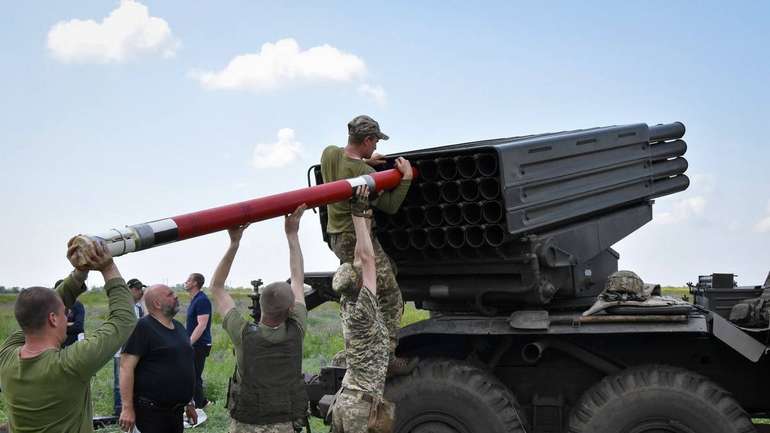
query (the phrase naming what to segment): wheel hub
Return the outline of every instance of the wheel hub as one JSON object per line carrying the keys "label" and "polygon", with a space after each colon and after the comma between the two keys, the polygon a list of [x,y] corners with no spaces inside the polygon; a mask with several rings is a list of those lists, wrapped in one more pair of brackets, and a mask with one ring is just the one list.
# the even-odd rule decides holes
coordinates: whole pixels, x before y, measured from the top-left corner
{"label": "wheel hub", "polygon": [[624,433],[697,433],[687,426],[682,424],[675,420],[667,419],[653,419],[651,420],[645,420],[632,427],[623,430]]}
{"label": "wheel hub", "polygon": [[399,433],[474,433],[465,426],[465,425],[455,418],[449,415],[441,413],[432,413],[428,414],[422,414],[412,419],[399,429]]}

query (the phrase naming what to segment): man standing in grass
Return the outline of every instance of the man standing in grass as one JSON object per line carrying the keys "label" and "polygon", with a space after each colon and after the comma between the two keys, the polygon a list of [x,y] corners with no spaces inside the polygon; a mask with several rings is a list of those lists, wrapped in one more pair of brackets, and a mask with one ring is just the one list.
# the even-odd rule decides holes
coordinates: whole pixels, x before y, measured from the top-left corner
{"label": "man standing in grass", "polygon": [[[67,257],[76,269],[54,290],[42,287],[30,287],[18,295],[14,309],[14,313],[21,330],[10,335],[0,347],[0,383],[11,432],[92,432],[92,408],[90,394],[90,379],[114,354],[127,339],[135,323],[131,296],[106,246],[84,237],[76,237],[69,241]],[[104,289],[109,301],[109,314],[105,322],[82,341],[62,349],[61,344],[66,339],[67,320],[65,311],[84,290],[84,282],[90,269],[101,271],[105,281]]]}
{"label": "man standing in grass", "polygon": [[203,409],[208,403],[203,391],[203,383],[202,376],[205,365],[205,361],[211,350],[211,320],[212,308],[211,303],[206,295],[202,290],[204,283],[204,276],[199,273],[191,273],[184,284],[185,288],[190,295],[191,300],[187,310],[186,328],[189,339],[194,351],[194,359],[196,378],[195,393],[194,400],[196,407]]}
{"label": "man standing in grass", "polygon": [[232,298],[225,290],[224,285],[238,249],[245,226],[229,229],[230,245],[214,272],[211,283],[211,292],[218,312],[223,318],[223,327],[233,343],[236,354],[236,367],[228,392],[228,408],[231,416],[230,433],[294,433],[294,424],[306,420],[308,402],[301,370],[302,364],[302,349],[307,313],[304,297],[304,270],[303,259],[298,237],[299,222],[306,206],[302,205],[285,219],[285,230],[289,247],[291,284],[281,281],[269,284],[263,288],[260,298],[261,317],[259,324],[255,325],[244,318],[244,314],[237,309]]}
{"label": "man standing in grass", "polygon": [[160,284],[151,286],[145,295],[145,303],[148,315],[139,320],[121,355],[120,376],[120,391],[123,405],[119,420],[119,424],[124,431],[132,431],[134,424],[142,433],[181,433],[183,429],[183,412],[185,407],[193,425],[198,421],[194,406],[190,404],[195,387],[195,372],[192,348],[184,326],[173,318],[179,310],[179,303],[176,294],[167,286]]}

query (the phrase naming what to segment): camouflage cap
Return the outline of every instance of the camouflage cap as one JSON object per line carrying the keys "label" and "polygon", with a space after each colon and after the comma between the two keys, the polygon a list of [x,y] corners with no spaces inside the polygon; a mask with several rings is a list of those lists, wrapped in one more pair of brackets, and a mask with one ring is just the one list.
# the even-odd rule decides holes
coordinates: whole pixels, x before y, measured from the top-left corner
{"label": "camouflage cap", "polygon": [[362,282],[360,269],[357,268],[350,263],[343,263],[334,274],[332,282],[332,289],[338,294],[352,294],[360,290]]}
{"label": "camouflage cap", "polygon": [[381,132],[378,122],[366,115],[360,115],[352,119],[348,124],[349,135],[361,136],[374,135],[383,140],[388,140],[389,136]]}
{"label": "camouflage cap", "polygon": [[654,285],[644,284],[643,280],[635,273],[631,271],[622,270],[614,273],[609,276],[606,283],[605,292],[626,293],[631,293],[646,298],[650,296],[653,290]]}

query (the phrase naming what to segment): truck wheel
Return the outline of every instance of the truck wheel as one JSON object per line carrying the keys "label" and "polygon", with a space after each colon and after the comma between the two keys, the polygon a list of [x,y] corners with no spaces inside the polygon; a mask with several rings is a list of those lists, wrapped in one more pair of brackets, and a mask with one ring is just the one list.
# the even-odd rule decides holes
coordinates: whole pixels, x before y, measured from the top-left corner
{"label": "truck wheel", "polygon": [[394,433],[524,433],[523,425],[523,414],[511,392],[495,377],[479,368],[454,360],[434,360],[428,359],[420,362],[411,375],[392,378],[387,384],[385,397],[396,404],[396,411]]}
{"label": "truck wheel", "polygon": [[748,415],[730,394],[703,376],[683,369],[668,366],[648,365],[628,369],[604,379],[584,393],[572,411],[569,423],[569,433],[748,433],[756,431]]}

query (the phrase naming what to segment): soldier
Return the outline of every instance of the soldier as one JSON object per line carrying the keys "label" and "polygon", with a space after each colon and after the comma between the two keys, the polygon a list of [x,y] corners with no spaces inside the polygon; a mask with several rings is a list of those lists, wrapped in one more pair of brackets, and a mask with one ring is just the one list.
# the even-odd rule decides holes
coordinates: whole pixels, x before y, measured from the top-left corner
{"label": "soldier", "polygon": [[[19,294],[13,311],[21,329],[11,334],[0,347],[0,384],[11,431],[18,432],[93,432],[92,419],[93,413],[90,395],[90,379],[113,355],[127,339],[136,321],[132,307],[132,298],[107,248],[102,242],[96,243],[84,237],[76,237],[69,241],[67,257],[76,269],[54,290],[41,287],[31,287]],[[84,290],[88,270],[99,270],[105,279],[104,290],[109,300],[109,314],[107,320],[82,341],[62,349],[60,347],[66,336],[67,320],[64,312]]]}
{"label": "soldier", "polygon": [[368,205],[368,186],[358,187],[351,207],[356,239],[353,263],[343,263],[334,275],[332,287],[340,296],[340,308],[343,324],[347,370],[333,408],[332,430],[336,433],[366,433],[375,425],[378,416],[392,419],[393,406],[383,401],[389,346],[389,337],[383,314],[378,304],[376,258],[371,237],[371,222],[372,212]]}
{"label": "soldier", "polygon": [[222,325],[233,343],[236,354],[236,367],[228,392],[228,408],[231,416],[230,433],[294,433],[296,427],[306,422],[308,402],[301,370],[302,364],[302,346],[307,315],[304,297],[304,279],[303,258],[297,234],[300,220],[306,206],[302,205],[285,219],[285,230],[289,246],[291,284],[281,281],[269,284],[263,288],[259,301],[261,313],[259,324],[255,325],[246,320],[224,288],[224,284],[239,246],[245,226],[229,229],[230,245],[214,272],[211,283],[212,296],[218,312],[223,318]]}
{"label": "soldier", "polygon": [[[363,115],[356,117],[348,123],[348,144],[343,148],[330,146],[323,150],[321,161],[321,170],[324,183],[373,173],[375,165],[380,165],[385,162],[380,155],[374,153],[379,140],[389,140],[388,136],[380,131],[379,124],[369,116]],[[377,240],[373,237],[372,241],[376,259],[378,300],[389,334],[389,354],[388,375],[408,374],[416,364],[416,359],[407,360],[395,357],[394,353],[397,341],[397,333],[403,311],[403,302],[396,278],[396,273],[391,261]],[[328,213],[327,231],[330,236],[330,246],[341,263],[352,263],[356,239],[349,204],[343,202],[327,205]],[[391,191],[382,193],[372,203],[379,209],[390,214],[397,212],[408,192],[413,174],[410,163],[401,157],[395,160],[397,169],[402,173],[402,179],[399,185]]]}

